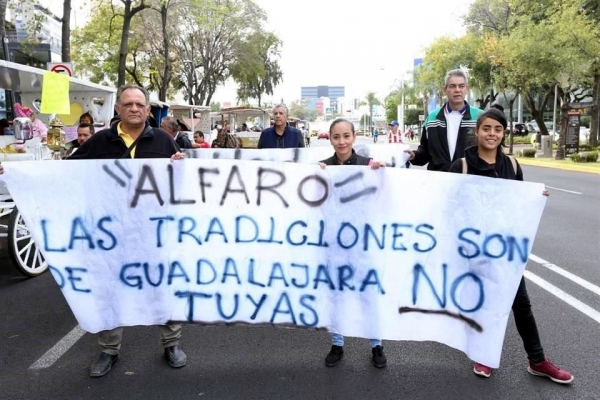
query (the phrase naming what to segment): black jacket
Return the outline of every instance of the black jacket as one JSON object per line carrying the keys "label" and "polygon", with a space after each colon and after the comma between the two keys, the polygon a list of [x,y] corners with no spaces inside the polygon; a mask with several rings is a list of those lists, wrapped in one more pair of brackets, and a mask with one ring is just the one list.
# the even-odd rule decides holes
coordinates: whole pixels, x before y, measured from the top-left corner
{"label": "black jacket", "polygon": [[465,101],[465,109],[458,133],[454,155],[450,156],[449,151],[447,135],[447,122],[444,111],[447,106],[447,103],[443,106],[431,112],[428,116],[424,124],[419,147],[415,152],[415,156],[411,163],[420,166],[428,164],[427,170],[444,171],[448,171],[451,165],[454,161],[463,157],[465,149],[470,145],[469,138],[473,137],[473,133],[477,119],[484,111],[470,106]]}
{"label": "black jacket", "polygon": [[[469,174],[496,178],[509,179],[523,181],[523,173],[521,168],[517,161],[515,160],[517,168],[516,174],[510,158],[504,154],[500,150],[497,154],[496,163],[492,165],[489,164],[478,156],[478,149],[476,145],[465,149],[465,157],[467,164],[467,173]],[[450,172],[458,173],[462,173],[463,170],[462,159],[458,159],[451,164]]]}
{"label": "black jacket", "polygon": [[[99,131],[93,135],[75,152],[67,159],[120,159],[127,150],[126,144],[118,135],[117,124],[113,124],[110,128]],[[171,136],[164,130],[157,128],[153,128],[146,122],[146,126],[139,141],[136,146],[134,158],[170,158],[172,155],[180,150]]]}
{"label": "black jacket", "polygon": [[267,128],[263,130],[260,136],[257,147],[258,149],[267,148],[301,148],[305,147],[304,138],[300,130],[286,125],[283,135],[281,137],[276,133],[274,125],[273,127]]}
{"label": "black jacket", "polygon": [[189,138],[185,132],[179,132],[175,140],[180,149],[192,149],[193,147]]}
{"label": "black jacket", "polygon": [[[372,158],[365,157],[357,154],[353,148],[352,150],[352,154],[350,158],[343,163],[343,165],[368,165]],[[340,165],[338,161],[335,152],[332,157],[326,159],[319,162],[329,165]]]}

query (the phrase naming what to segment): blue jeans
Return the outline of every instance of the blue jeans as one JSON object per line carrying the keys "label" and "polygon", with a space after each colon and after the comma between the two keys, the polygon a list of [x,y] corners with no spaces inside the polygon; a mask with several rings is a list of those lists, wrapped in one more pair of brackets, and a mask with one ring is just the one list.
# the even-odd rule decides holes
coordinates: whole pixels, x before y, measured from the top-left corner
{"label": "blue jeans", "polygon": [[[338,346],[343,346],[344,344],[344,336],[340,334],[334,333],[330,333],[332,338],[332,344]],[[382,344],[382,341],[379,339],[370,339],[369,338],[371,347],[373,348],[377,346]]]}

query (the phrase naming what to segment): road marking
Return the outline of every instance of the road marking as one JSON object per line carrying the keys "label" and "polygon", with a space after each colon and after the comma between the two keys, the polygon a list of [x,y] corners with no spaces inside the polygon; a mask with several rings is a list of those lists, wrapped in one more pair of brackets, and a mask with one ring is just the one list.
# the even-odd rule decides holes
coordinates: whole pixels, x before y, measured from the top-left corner
{"label": "road marking", "polygon": [[551,189],[565,192],[575,194],[580,195],[584,194],[582,192],[572,191],[564,189],[548,186],[546,184],[546,188],[547,188]]}
{"label": "road marking", "polygon": [[42,369],[50,367],[82,337],[87,333],[78,325],[58,342],[39,359],[30,366],[29,369]]}
{"label": "road marking", "polygon": [[587,305],[538,276],[529,271],[526,270],[524,274],[525,278],[526,278],[557,297],[594,320],[600,324],[600,312]]}
{"label": "road marking", "polygon": [[554,272],[559,274],[577,284],[589,290],[599,296],[600,296],[600,287],[595,285],[594,284],[555,265],[537,256],[530,254],[529,259]]}

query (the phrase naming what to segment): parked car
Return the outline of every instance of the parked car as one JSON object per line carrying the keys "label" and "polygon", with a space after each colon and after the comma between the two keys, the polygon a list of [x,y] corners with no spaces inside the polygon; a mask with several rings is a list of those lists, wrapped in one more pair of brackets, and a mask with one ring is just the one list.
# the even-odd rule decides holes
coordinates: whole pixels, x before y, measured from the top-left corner
{"label": "parked car", "polygon": [[529,130],[526,124],[525,123],[521,123],[513,122],[513,135],[520,136],[527,136],[529,132]]}
{"label": "parked car", "polygon": [[329,139],[329,132],[325,131],[321,131],[323,132],[319,132],[318,137],[318,139]]}

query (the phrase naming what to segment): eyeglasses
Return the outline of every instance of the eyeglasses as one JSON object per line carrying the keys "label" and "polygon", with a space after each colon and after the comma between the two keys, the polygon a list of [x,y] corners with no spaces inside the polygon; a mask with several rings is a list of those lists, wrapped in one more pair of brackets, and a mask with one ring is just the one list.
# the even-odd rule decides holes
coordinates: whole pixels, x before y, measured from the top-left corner
{"label": "eyeglasses", "polygon": [[284,148],[284,144],[283,137],[279,137],[278,140],[278,147],[276,148],[280,148],[282,149]]}
{"label": "eyeglasses", "polygon": [[466,86],[466,84],[449,84],[448,87],[450,89],[456,89],[457,87],[461,89],[464,89]]}

